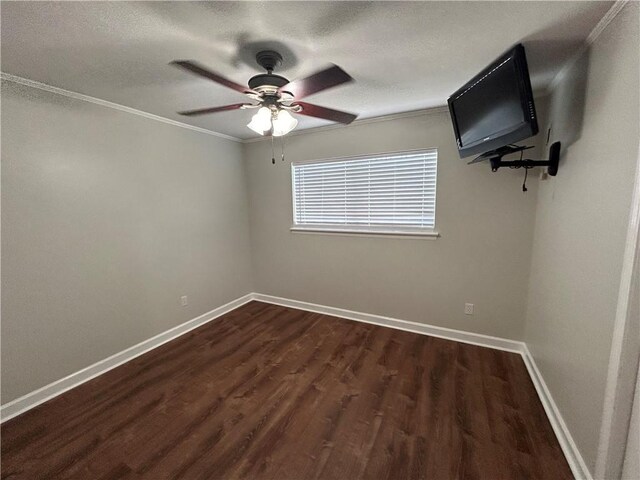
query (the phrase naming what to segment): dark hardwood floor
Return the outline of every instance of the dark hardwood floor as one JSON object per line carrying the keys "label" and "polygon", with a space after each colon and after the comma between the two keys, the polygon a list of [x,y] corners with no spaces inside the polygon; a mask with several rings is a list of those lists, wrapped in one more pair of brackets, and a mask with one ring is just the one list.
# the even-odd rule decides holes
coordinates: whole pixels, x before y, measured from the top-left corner
{"label": "dark hardwood floor", "polygon": [[253,302],[54,399],[2,425],[1,467],[2,479],[271,479],[275,480],[340,479],[498,479],[571,478],[571,473],[520,356],[514,354],[257,302]]}

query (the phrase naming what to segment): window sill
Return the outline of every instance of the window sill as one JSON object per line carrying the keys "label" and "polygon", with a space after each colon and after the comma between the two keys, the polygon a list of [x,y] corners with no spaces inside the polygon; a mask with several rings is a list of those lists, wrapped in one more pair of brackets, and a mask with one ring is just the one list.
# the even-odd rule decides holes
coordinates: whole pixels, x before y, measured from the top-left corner
{"label": "window sill", "polygon": [[307,227],[293,226],[289,229],[292,233],[311,234],[349,236],[372,237],[403,238],[417,238],[435,240],[441,236],[437,231],[404,231],[400,230],[392,231],[367,230],[363,229],[348,229],[325,227]]}

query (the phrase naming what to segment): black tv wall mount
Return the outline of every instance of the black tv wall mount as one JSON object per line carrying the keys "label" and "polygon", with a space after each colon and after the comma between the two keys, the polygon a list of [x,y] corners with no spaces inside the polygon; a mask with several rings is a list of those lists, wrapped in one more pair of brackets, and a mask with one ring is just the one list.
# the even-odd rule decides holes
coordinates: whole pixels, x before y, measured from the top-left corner
{"label": "black tv wall mount", "polygon": [[[486,152],[470,161],[468,164],[478,163],[484,161],[489,160],[493,172],[499,171],[497,170],[503,167],[528,169],[536,167],[548,167],[547,173],[552,176],[556,176],[558,171],[561,143],[556,141],[549,147],[549,160],[542,160],[522,159],[522,152],[534,147],[526,146],[508,145]],[[521,158],[518,160],[502,160],[503,157],[517,152],[521,152]]]}

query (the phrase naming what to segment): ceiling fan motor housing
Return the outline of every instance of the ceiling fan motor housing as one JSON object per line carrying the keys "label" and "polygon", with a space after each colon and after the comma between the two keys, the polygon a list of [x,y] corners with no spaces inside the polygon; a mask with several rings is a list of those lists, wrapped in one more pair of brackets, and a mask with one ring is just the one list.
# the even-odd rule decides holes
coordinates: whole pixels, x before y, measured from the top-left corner
{"label": "ceiling fan motor housing", "polygon": [[289,83],[289,80],[281,76],[273,74],[273,70],[281,65],[283,58],[279,53],[271,50],[257,52],[256,57],[257,63],[269,73],[256,75],[249,80],[248,85],[251,89],[262,93],[273,94],[281,87]]}
{"label": "ceiling fan motor housing", "polygon": [[273,74],[260,74],[251,78],[248,83],[249,88],[253,90],[259,91],[265,87],[272,87],[273,90],[276,90],[281,87],[289,83],[289,80],[281,76]]}

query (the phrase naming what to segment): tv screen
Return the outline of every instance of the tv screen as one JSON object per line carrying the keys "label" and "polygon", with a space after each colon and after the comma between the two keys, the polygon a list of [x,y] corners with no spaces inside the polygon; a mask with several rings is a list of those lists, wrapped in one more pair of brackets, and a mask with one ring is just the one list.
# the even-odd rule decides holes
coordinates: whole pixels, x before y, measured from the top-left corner
{"label": "tv screen", "polygon": [[448,98],[448,103],[458,146],[460,157],[483,153],[528,138],[538,133],[538,128],[534,103],[524,48],[520,43],[487,67]]}

